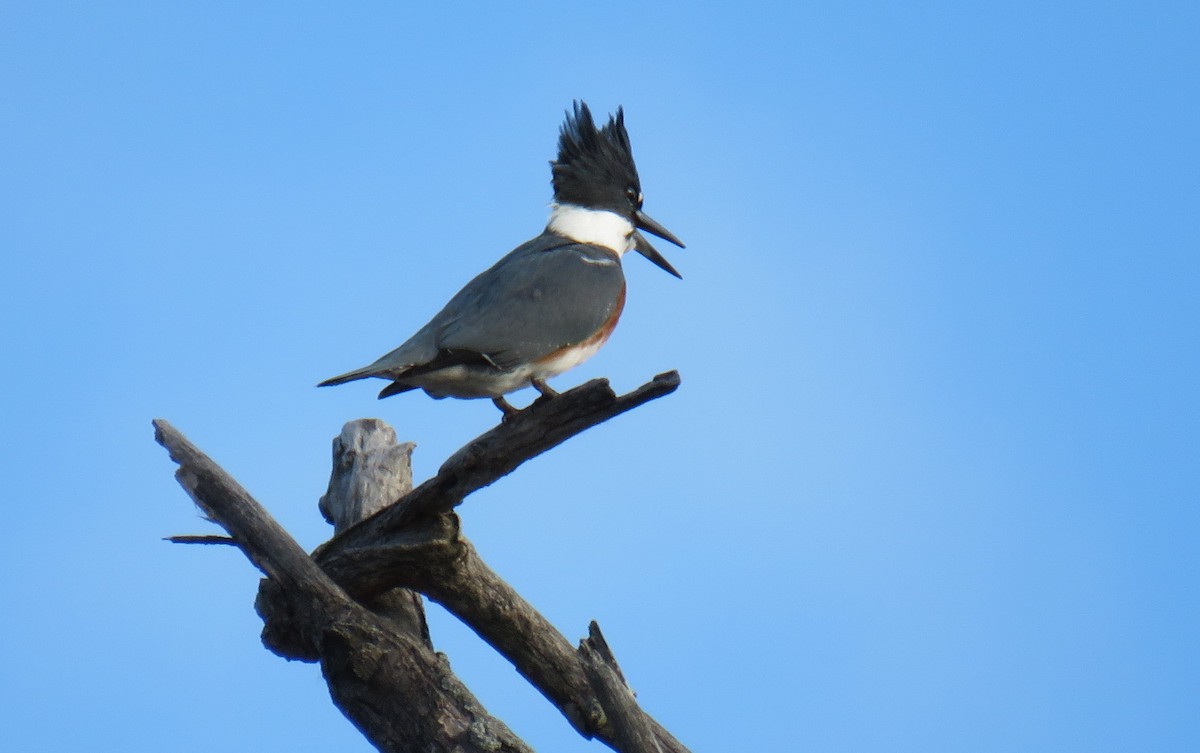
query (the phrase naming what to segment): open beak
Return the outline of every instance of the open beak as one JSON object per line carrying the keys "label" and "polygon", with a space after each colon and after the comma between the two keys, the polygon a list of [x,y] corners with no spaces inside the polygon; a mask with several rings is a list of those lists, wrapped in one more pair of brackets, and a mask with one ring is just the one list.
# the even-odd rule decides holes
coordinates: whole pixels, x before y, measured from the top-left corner
{"label": "open beak", "polygon": [[634,244],[634,250],[635,250],[660,268],[678,278],[682,279],[681,274],[655,249],[641,232],[635,230],[633,234]]}
{"label": "open beak", "polygon": [[663,226],[640,210],[635,213],[635,223],[638,228],[649,232],[682,248],[686,247],[681,241]]}
{"label": "open beak", "polygon": [[[634,249],[665,271],[681,279],[683,278],[650,243],[641,233],[635,231],[634,235],[635,243]],[[638,229],[647,231],[684,249],[684,244],[667,229],[640,210],[635,213],[635,223]]]}

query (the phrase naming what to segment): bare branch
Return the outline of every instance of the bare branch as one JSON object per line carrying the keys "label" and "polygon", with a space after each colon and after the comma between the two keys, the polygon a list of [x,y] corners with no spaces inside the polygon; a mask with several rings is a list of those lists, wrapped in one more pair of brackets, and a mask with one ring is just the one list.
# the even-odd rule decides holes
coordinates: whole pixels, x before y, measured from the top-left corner
{"label": "bare branch", "polygon": [[[462,750],[524,751],[524,746],[501,723],[486,716],[445,665],[429,666],[432,649],[413,621],[390,623],[350,602],[349,598],[377,610],[396,589],[413,588],[445,606],[512,662],[518,671],[554,703],[581,734],[601,740],[620,753],[688,753],[686,748],[638,707],[596,625],[577,652],[551,624],[481,561],[451,512],[470,492],[494,482],[531,458],[598,423],[677,389],[679,375],[671,371],[618,398],[604,380],[595,380],[563,394],[543,398],[465,446],[442,465],[437,475],[409,493],[392,485],[397,467],[408,473],[409,445],[398,445],[389,426],[372,420],[349,423],[335,444],[335,470],[321,508],[327,518],[337,522],[336,536],[303,561],[321,575],[313,578],[295,559],[298,547],[240,487],[164,422],[156,422],[159,439],[182,465],[176,476],[206,513],[229,531],[233,541],[268,575],[256,603],[268,624],[263,640],[285,656],[321,661],[336,703],[383,751],[404,749],[397,725],[414,711],[404,702],[419,696],[424,733],[439,742],[470,728],[471,739],[454,738]],[[242,508],[256,510],[247,526],[240,516]],[[428,685],[431,677],[441,684],[441,696]],[[232,493],[229,506],[221,497]]]}
{"label": "bare branch", "polygon": [[422,484],[397,503],[338,535],[317,550],[316,556],[321,556],[381,542],[390,533],[401,529],[416,518],[452,510],[470,493],[494,482],[527,461],[591,427],[652,400],[674,392],[680,384],[679,374],[673,371],[659,375],[634,391],[617,397],[605,379],[593,380],[551,399],[541,399],[463,447],[444,463],[435,476]]}
{"label": "bare branch", "polygon": [[639,707],[633,693],[627,686],[613,654],[602,634],[597,623],[593,620],[589,626],[589,637],[580,642],[579,653],[589,680],[604,711],[605,717],[618,749],[626,753],[663,753],[652,721]]}
{"label": "bare branch", "polygon": [[226,530],[251,561],[269,576],[288,600],[290,615],[299,629],[311,636],[308,642],[319,648],[322,665],[335,703],[372,743],[386,753],[405,753],[416,749],[433,753],[532,753],[503,723],[487,715],[481,705],[452,673],[445,661],[421,642],[396,631],[393,624],[356,604],[341,590],[257,502],[226,473],[164,420],[155,421],[156,437],[180,466],[175,477],[210,518]]}
{"label": "bare branch", "polygon": [[169,423],[161,419],[153,421],[156,441],[168,450],[170,457],[180,466],[175,474],[177,480],[206,516],[226,530],[237,545],[258,568],[285,588],[304,594],[319,604],[327,615],[332,615],[352,602],[275,520],[227,473],[193,445]]}
{"label": "bare branch", "polygon": [[236,546],[236,542],[231,538],[227,536],[213,535],[175,535],[163,539],[172,543],[183,544],[216,545],[225,545]]}
{"label": "bare branch", "polygon": [[[581,656],[558,630],[480,559],[472,544],[460,535],[457,516],[449,514],[420,520],[392,537],[391,543],[322,557],[318,560],[329,575],[356,598],[367,598],[388,588],[401,585],[416,589],[454,614],[513,664],[517,671],[555,705],[582,736],[598,739],[623,753],[637,749],[623,747],[600,702]],[[664,752],[687,753],[687,748],[658,723],[639,709]]]}

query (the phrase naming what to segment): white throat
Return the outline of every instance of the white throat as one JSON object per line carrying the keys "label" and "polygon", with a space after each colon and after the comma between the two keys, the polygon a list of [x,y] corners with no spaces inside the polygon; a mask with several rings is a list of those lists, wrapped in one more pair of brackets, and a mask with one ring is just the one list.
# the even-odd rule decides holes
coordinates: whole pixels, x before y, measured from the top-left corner
{"label": "white throat", "polygon": [[577,242],[597,245],[612,249],[619,257],[633,247],[632,233],[635,229],[633,224],[627,219],[613,212],[605,210],[594,210],[570,204],[553,204],[547,229]]}

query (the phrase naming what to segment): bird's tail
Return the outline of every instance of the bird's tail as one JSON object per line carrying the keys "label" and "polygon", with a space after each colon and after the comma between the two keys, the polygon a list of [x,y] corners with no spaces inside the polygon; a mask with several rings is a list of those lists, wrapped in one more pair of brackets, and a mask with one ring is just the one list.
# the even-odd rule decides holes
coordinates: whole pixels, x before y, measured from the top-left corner
{"label": "bird's tail", "polygon": [[405,384],[399,381],[395,381],[390,384],[381,390],[378,396],[381,400],[394,395],[399,394],[415,389],[414,385]]}
{"label": "bird's tail", "polygon": [[376,369],[371,366],[363,367],[329,379],[320,382],[317,386],[321,387],[338,385],[352,381],[379,375]]}

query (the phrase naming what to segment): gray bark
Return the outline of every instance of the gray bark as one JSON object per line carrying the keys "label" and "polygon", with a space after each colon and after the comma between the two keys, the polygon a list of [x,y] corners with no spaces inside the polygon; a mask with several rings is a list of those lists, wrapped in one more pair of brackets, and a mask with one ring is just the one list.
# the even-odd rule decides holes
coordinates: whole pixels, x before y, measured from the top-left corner
{"label": "gray bark", "polygon": [[501,721],[491,718],[450,670],[446,662],[420,641],[395,629],[395,624],[360,605],[339,588],[262,507],[236,481],[165,421],[155,420],[156,438],[180,466],[175,477],[205,514],[225,529],[231,538],[274,585],[279,598],[286,600],[289,624],[316,648],[334,703],[379,750],[389,753],[407,753],[418,750],[441,753],[532,753]]}
{"label": "gray bark", "polygon": [[[524,751],[529,749],[500,722],[487,715],[431,646],[418,591],[445,606],[512,662],[517,670],[557,706],[579,734],[600,740],[619,753],[687,753],[687,749],[638,706],[595,622],[578,650],[515,591],[484,564],[462,533],[454,509],[469,493],[509,473],[526,460],[615,415],[675,390],[679,375],[670,372],[619,398],[599,379],[551,399],[542,399],[454,454],[432,479],[411,490],[410,444],[398,444],[390,427],[373,419],[350,422],[335,442],[333,475],[319,508],[336,525],[335,536],[309,558],[246,492],[167,423],[156,420],[156,436],[181,466],[176,476],[208,516],[226,529],[231,539],[266,574],[256,604],[265,622],[263,637],[267,646],[284,657],[321,662],[334,702],[380,750]],[[205,537],[176,537],[191,543]]]}

